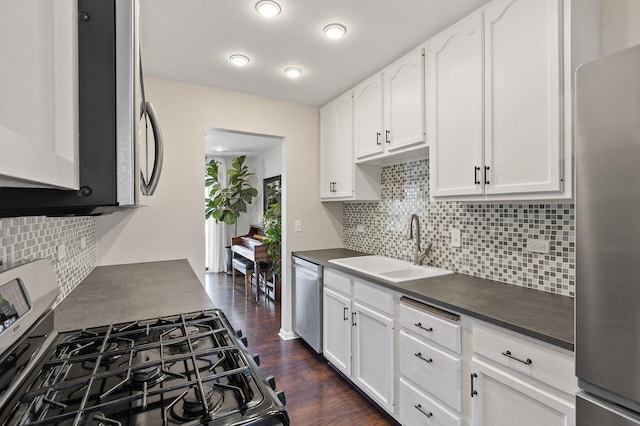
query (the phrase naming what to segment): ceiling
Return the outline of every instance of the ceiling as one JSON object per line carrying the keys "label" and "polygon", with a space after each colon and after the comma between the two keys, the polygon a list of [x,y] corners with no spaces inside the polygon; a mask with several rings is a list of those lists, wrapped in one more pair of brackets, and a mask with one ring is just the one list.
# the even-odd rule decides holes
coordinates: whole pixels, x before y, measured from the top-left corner
{"label": "ceiling", "polygon": [[[141,34],[145,72],[168,78],[309,105],[320,106],[357,84],[440,31],[490,0],[277,0],[282,8],[281,14],[273,18],[264,18],[255,11],[256,0],[141,0]],[[341,40],[330,40],[321,32],[325,25],[336,22],[347,26],[347,33]],[[232,65],[228,59],[233,52],[250,56],[250,64],[241,68]],[[283,69],[288,66],[301,67],[303,75],[295,80],[285,76]]]}
{"label": "ceiling", "polygon": [[211,128],[205,129],[205,151],[207,156],[226,157],[234,157],[240,155],[257,156],[281,144],[282,138],[279,137],[221,129]]}

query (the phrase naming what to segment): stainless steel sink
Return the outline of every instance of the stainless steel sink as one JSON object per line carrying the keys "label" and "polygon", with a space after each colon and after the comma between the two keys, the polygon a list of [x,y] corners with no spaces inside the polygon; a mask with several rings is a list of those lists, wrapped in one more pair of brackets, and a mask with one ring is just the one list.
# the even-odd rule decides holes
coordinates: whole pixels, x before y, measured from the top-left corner
{"label": "stainless steel sink", "polygon": [[427,266],[421,266],[415,265],[410,262],[377,255],[363,256],[328,260],[329,262],[374,277],[393,282],[401,282],[450,274],[453,272],[444,269]]}

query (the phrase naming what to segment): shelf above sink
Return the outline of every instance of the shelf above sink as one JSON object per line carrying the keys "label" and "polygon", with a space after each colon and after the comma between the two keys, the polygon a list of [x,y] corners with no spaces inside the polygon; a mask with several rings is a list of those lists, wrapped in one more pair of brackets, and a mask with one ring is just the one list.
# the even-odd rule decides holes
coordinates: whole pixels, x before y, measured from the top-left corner
{"label": "shelf above sink", "polygon": [[415,265],[410,262],[376,255],[362,256],[329,260],[329,262],[370,276],[393,282],[401,282],[451,274],[453,272],[444,269],[427,266],[421,266]]}

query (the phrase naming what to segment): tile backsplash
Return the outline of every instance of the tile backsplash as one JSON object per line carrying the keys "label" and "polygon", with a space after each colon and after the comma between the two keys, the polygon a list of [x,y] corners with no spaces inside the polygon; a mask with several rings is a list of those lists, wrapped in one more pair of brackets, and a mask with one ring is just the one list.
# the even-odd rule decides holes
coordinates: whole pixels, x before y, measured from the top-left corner
{"label": "tile backsplash", "polygon": [[[466,274],[574,297],[575,287],[575,212],[573,203],[548,202],[470,203],[429,201],[429,159],[383,167],[381,202],[344,202],[344,244],[345,248],[412,261],[416,243],[406,239],[410,214],[415,213],[420,217],[422,246],[433,242],[432,253],[424,263]],[[549,255],[526,252],[526,241],[531,238],[551,241]],[[462,248],[450,247],[450,233],[451,229],[460,229],[462,233]]]}
{"label": "tile backsplash", "polygon": [[[96,249],[97,245],[96,226],[95,217],[51,218],[39,216],[25,217],[0,219],[0,261],[14,262],[31,259],[46,258],[51,261],[58,280],[60,291],[56,301],[56,305],[70,293],[95,267],[97,256]],[[58,261],[58,248],[59,244],[65,244],[66,256]],[[81,241],[84,237],[85,248],[81,248]]]}

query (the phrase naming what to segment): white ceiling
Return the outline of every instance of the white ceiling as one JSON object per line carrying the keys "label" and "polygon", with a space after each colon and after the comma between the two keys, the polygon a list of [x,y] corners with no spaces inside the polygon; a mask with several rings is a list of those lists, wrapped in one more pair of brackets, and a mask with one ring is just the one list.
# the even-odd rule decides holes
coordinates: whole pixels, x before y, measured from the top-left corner
{"label": "white ceiling", "polygon": [[273,136],[264,135],[221,129],[211,128],[207,128],[205,134],[205,151],[207,156],[226,157],[234,157],[239,155],[256,156],[277,146],[281,143],[282,138]]}
{"label": "white ceiling", "polygon": [[[347,90],[485,3],[490,0],[277,0],[283,9],[280,15],[270,19],[258,15],[255,10],[256,0],[141,0],[141,25],[144,71],[159,76],[277,99],[319,106]],[[337,21],[347,26],[346,36],[339,40],[329,40],[322,32],[323,26]],[[233,53],[241,53],[251,57],[251,62],[243,68],[232,66],[227,58]],[[303,68],[303,75],[295,80],[287,78],[283,71],[288,65]]]}

